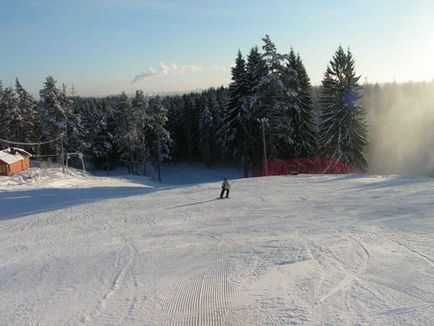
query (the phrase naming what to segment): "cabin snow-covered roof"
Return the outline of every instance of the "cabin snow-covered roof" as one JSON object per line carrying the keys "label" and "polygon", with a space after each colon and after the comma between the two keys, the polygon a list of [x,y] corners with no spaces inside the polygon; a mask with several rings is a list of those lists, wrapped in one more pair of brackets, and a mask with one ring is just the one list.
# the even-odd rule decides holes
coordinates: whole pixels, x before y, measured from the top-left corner
{"label": "cabin snow-covered roof", "polygon": [[[32,155],[28,152],[24,150],[19,148],[15,148],[11,149],[12,148],[6,148],[8,149],[1,150],[0,153],[0,161],[1,161],[7,164],[11,164],[19,161],[24,159],[26,157],[31,157]],[[15,153],[13,155],[12,153],[15,149]]]}

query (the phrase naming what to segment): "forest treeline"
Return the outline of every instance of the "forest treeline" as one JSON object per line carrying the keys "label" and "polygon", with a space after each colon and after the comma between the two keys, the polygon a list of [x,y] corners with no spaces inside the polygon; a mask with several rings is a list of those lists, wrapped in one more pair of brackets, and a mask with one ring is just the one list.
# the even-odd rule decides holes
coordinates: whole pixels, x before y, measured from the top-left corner
{"label": "forest treeline", "polygon": [[207,90],[182,95],[146,97],[140,89],[132,96],[123,94],[103,98],[68,96],[66,86],[57,84],[53,77],[47,77],[37,100],[26,91],[17,78],[15,87],[0,87],[0,139],[22,142],[44,141],[57,138],[62,135],[63,142],[57,142],[26,148],[41,156],[80,151],[97,168],[111,168],[122,165],[127,167],[131,173],[146,174],[149,166],[157,167],[164,162],[202,162],[208,166],[219,164],[229,164],[244,168],[246,177],[252,168],[260,165],[264,157],[264,144],[269,159],[284,159],[322,157],[333,157],[347,165],[363,170],[367,170],[368,117],[372,123],[372,114],[368,115],[368,111],[379,112],[384,109],[375,104],[382,100],[386,101],[392,88],[397,94],[406,87],[398,84],[378,85],[360,85],[355,69],[355,61],[349,49],[338,48],[325,71],[321,86],[312,87],[301,57],[292,49],[286,54],[279,53],[270,37],[265,36],[261,49],[254,45],[246,57],[238,51],[232,71],[232,81],[229,87],[211,88]]}

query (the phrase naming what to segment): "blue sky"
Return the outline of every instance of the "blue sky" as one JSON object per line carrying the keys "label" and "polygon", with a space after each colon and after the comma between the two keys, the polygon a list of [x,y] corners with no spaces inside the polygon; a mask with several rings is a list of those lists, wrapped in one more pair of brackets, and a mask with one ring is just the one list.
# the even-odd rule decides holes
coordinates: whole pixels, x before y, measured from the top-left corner
{"label": "blue sky", "polygon": [[36,94],[46,76],[53,75],[55,79],[68,85],[74,84],[78,95],[107,95],[140,88],[147,92],[183,91],[227,84],[230,80],[230,69],[239,48],[245,55],[252,45],[261,45],[261,38],[268,33],[281,52],[288,52],[291,46],[301,54],[313,83],[318,84],[329,61],[339,44],[350,47],[356,59],[357,72],[371,82],[433,80],[434,73],[434,1],[429,0],[358,0],[299,1],[287,0],[235,0],[231,1],[189,0],[182,1],[168,0],[0,0],[0,78],[7,87],[18,77],[26,88]]}

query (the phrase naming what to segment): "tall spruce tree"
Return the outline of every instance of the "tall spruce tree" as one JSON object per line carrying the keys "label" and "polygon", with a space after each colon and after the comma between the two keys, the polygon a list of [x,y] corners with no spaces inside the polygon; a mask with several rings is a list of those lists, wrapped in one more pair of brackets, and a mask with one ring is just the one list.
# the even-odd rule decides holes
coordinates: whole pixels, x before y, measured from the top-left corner
{"label": "tall spruce tree", "polygon": [[137,90],[134,97],[132,101],[132,108],[134,119],[136,123],[137,127],[137,135],[138,139],[136,146],[136,150],[137,159],[142,162],[142,171],[145,176],[146,174],[146,163],[149,158],[149,146],[147,136],[149,132],[150,124],[150,118],[148,113],[149,109],[148,100],[145,96],[142,90]]}
{"label": "tall spruce tree", "polygon": [[182,122],[184,130],[185,140],[185,155],[186,159],[190,162],[195,161],[199,159],[198,150],[199,137],[198,136],[198,116],[196,102],[196,94],[192,94],[184,95],[183,98],[184,99],[183,110],[184,114],[183,115]]}
{"label": "tall spruce tree", "polygon": [[218,131],[222,124],[222,121],[220,121],[220,114],[221,108],[217,96],[217,89],[212,88],[203,93],[205,104],[209,111],[210,120],[208,124],[210,126],[209,137],[209,141],[210,155],[211,159],[210,163],[220,159],[219,155],[221,151],[222,145],[218,140]]}
{"label": "tall spruce tree", "polygon": [[99,164],[102,164],[107,170],[118,163],[118,152],[116,151],[115,132],[116,121],[115,106],[111,102],[112,98],[96,99],[96,103],[95,108],[99,113],[96,122],[97,124],[101,123],[96,130],[94,147],[93,152],[98,159]]}
{"label": "tall spruce tree", "polygon": [[5,119],[5,109],[3,103],[3,96],[4,92],[2,82],[0,79],[0,138],[6,138]]}
{"label": "tall spruce tree", "polygon": [[246,76],[247,74],[246,80],[249,96],[253,96],[255,87],[259,84],[262,78],[267,75],[267,67],[257,46],[251,47],[251,49],[247,57],[246,72]]}
{"label": "tall spruce tree", "polygon": [[260,163],[263,157],[262,138],[259,136],[262,134],[261,125],[257,120],[265,116],[265,112],[262,112],[260,105],[252,105],[252,100],[255,95],[255,91],[260,83],[263,77],[267,75],[267,68],[260,52],[257,46],[254,46],[250,51],[247,57],[246,72],[246,76],[250,121],[248,127],[248,139],[249,143],[248,146],[250,161],[250,169]]}
{"label": "tall spruce tree", "polygon": [[134,157],[135,149],[137,145],[138,140],[136,127],[134,117],[132,110],[132,105],[125,92],[123,92],[120,96],[116,107],[117,123],[115,131],[115,140],[117,147],[116,147],[122,161],[127,165],[129,173],[135,173]]}
{"label": "tall spruce tree", "polygon": [[256,106],[258,111],[264,117],[268,119],[269,123],[267,147],[271,158],[286,158],[293,155],[295,139],[294,138],[294,124],[297,122],[292,118],[296,109],[297,91],[293,88],[296,81],[296,74],[295,70],[288,66],[288,56],[279,54],[276,49],[275,45],[267,34],[262,41],[264,41],[262,58],[266,68],[266,73],[261,79],[259,83],[254,89],[255,93],[252,98],[252,105]]}
{"label": "tall spruce tree", "polygon": [[205,103],[201,113],[200,112],[199,124],[200,134],[200,138],[201,158],[207,167],[211,167],[213,156],[213,139],[215,134],[214,125],[214,119],[210,109],[208,103]]}
{"label": "tall spruce tree", "polygon": [[172,159],[175,163],[181,160],[186,159],[186,131],[184,127],[184,98],[181,96],[175,96],[171,98],[169,96],[166,100],[166,102],[171,102],[171,105],[167,105],[168,111],[168,119],[167,128],[173,138],[173,142]]}
{"label": "tall spruce tree", "polygon": [[89,158],[91,158],[97,167],[103,167],[105,160],[106,146],[107,144],[110,148],[112,144],[106,143],[106,135],[108,134],[105,114],[101,109],[97,102],[94,98],[83,99],[78,97],[74,97],[72,107],[73,107],[72,111],[80,114],[81,118],[80,118],[84,131],[81,136],[84,142],[88,144],[87,148],[84,149],[84,154]]}
{"label": "tall spruce tree", "polygon": [[[56,87],[56,82],[52,76],[47,77],[43,87],[40,92],[39,114],[41,122],[41,134],[42,140],[52,140],[66,135],[67,123],[67,108],[63,107],[65,103],[62,100],[61,90]],[[60,142],[54,142],[45,146],[46,153],[53,154],[60,153],[63,149]]]}
{"label": "tall spruce tree", "polygon": [[23,128],[24,118],[22,114],[18,105],[18,100],[16,94],[12,88],[6,87],[2,92],[2,98],[0,104],[0,111],[3,112],[2,116],[3,132],[6,139],[13,141],[22,141],[24,136],[24,132]]}
{"label": "tall spruce tree", "polygon": [[228,100],[228,94],[227,88],[221,87],[216,90],[215,95],[212,100],[213,106],[212,105],[214,119],[214,123],[216,132],[215,139],[215,148],[216,146],[215,155],[215,160],[223,161],[225,156],[225,145],[223,139],[223,130],[225,110],[227,106]]}
{"label": "tall spruce tree", "polygon": [[83,152],[89,148],[90,144],[86,141],[85,132],[82,123],[82,115],[80,111],[73,111],[73,101],[67,94],[67,88],[65,84],[62,84],[62,88],[59,96],[59,100],[64,110],[66,119],[66,128],[64,136],[64,144],[66,152]]}
{"label": "tall spruce tree", "polygon": [[38,139],[39,135],[35,132],[38,126],[37,107],[37,103],[33,96],[26,91],[22,86],[17,77],[15,85],[15,92],[17,97],[18,105],[20,111],[23,118],[22,123],[20,126],[21,130],[21,134],[20,139],[24,142],[30,142],[35,139]]}
{"label": "tall spruce tree", "polygon": [[296,78],[293,85],[297,92],[295,103],[292,113],[294,131],[293,135],[294,139],[293,153],[292,157],[303,158],[310,157],[314,155],[316,141],[314,115],[314,110],[311,92],[312,93],[310,81],[303,63],[299,54],[296,55],[292,48],[288,57],[288,63],[289,67],[296,71]]}
{"label": "tall spruce tree", "polygon": [[166,129],[167,117],[167,109],[163,105],[160,97],[158,96],[150,100],[149,106],[150,126],[150,138],[152,146],[151,149],[151,156],[154,162],[157,167],[158,173],[158,180],[161,181],[161,175],[160,168],[162,163],[170,158],[170,146],[172,142],[169,131]]}
{"label": "tall spruce tree", "polygon": [[246,63],[240,51],[239,50],[235,62],[235,66],[232,70],[232,82],[229,87],[228,94],[228,103],[225,112],[223,129],[224,127],[224,143],[229,156],[242,164],[245,176],[247,176],[250,159],[249,154],[249,143],[248,126],[250,122],[250,107],[248,99],[248,90],[246,70]]}
{"label": "tall spruce tree", "polygon": [[320,99],[321,112],[320,115],[319,138],[319,143],[321,150],[324,155],[338,159],[350,166],[356,167],[363,170],[367,168],[367,162],[364,152],[365,147],[367,144],[367,126],[365,120],[366,116],[366,112],[359,104],[362,88],[358,82],[360,78],[355,72],[355,63],[352,55],[349,49],[345,52],[343,48],[339,46],[325,73],[322,83],[322,91]]}

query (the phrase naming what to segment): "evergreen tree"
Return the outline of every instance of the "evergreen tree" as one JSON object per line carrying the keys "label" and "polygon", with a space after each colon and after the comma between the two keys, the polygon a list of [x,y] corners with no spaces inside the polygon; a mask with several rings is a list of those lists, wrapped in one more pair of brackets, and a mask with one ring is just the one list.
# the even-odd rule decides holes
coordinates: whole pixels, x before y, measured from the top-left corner
{"label": "evergreen tree", "polygon": [[250,119],[248,127],[249,153],[251,163],[251,167],[257,165],[263,158],[262,137],[259,135],[262,135],[261,124],[257,121],[265,116],[265,112],[261,112],[261,106],[252,104],[255,92],[263,77],[267,75],[267,68],[260,52],[257,46],[256,46],[251,49],[247,58],[246,73],[247,75],[248,101],[250,109]]}
{"label": "evergreen tree", "polygon": [[214,123],[214,119],[208,104],[205,103],[201,113],[199,121],[200,137],[201,157],[206,166],[210,168],[213,158],[213,143],[214,143],[213,139],[215,136]]}
{"label": "evergreen tree", "polygon": [[248,90],[246,68],[246,63],[240,51],[239,50],[235,62],[235,66],[232,70],[232,82],[229,87],[228,92],[228,102],[224,117],[224,123],[223,127],[224,141],[226,149],[230,153],[233,159],[241,161],[244,168],[244,174],[247,176],[249,161],[250,163],[249,150],[248,126],[250,122],[250,108],[248,100]]}
{"label": "evergreen tree", "polygon": [[138,142],[138,136],[131,104],[125,92],[120,95],[116,109],[116,116],[117,124],[115,128],[115,141],[117,150],[120,155],[121,160],[127,165],[129,173],[135,173],[134,164],[134,152]]}
{"label": "evergreen tree", "polygon": [[167,121],[167,110],[162,104],[161,99],[158,95],[150,101],[149,106],[150,125],[151,133],[150,137],[152,144],[151,152],[151,156],[154,162],[157,167],[158,173],[158,180],[161,181],[161,175],[160,171],[161,163],[169,159],[170,157],[170,146],[172,141],[170,135],[169,131],[165,128]]}
{"label": "evergreen tree", "polygon": [[323,86],[320,100],[321,110],[319,132],[319,144],[324,155],[342,160],[345,164],[359,168],[363,170],[367,168],[367,161],[364,154],[364,149],[367,144],[367,128],[365,120],[366,112],[359,104],[359,100],[361,97],[361,87],[358,83],[360,76],[356,76],[354,59],[350,51],[345,52],[341,46],[339,46],[325,73],[322,83]]}
{"label": "evergreen tree", "polygon": [[90,143],[86,142],[85,131],[82,124],[82,115],[80,110],[76,111],[73,110],[73,100],[67,96],[67,89],[65,84],[62,84],[62,89],[59,95],[59,100],[64,110],[66,119],[66,128],[64,136],[64,141],[65,151],[71,153],[80,152],[84,152],[90,147]]}
{"label": "evergreen tree", "polygon": [[15,85],[15,91],[17,98],[18,105],[21,115],[23,119],[20,127],[21,129],[20,134],[21,132],[20,140],[23,142],[30,142],[34,140],[39,138],[39,136],[36,132],[37,127],[39,127],[38,123],[37,108],[37,103],[33,96],[26,91],[22,86],[17,77]]}
{"label": "evergreen tree", "polygon": [[261,79],[259,83],[254,89],[255,93],[252,97],[252,105],[256,107],[256,111],[268,119],[269,125],[267,146],[270,158],[286,158],[293,155],[295,142],[294,135],[295,129],[294,125],[296,122],[293,118],[293,111],[297,109],[297,92],[294,88],[294,83],[296,83],[296,74],[295,70],[288,66],[288,56],[279,54],[274,44],[268,35],[263,40],[264,42],[262,58],[266,68],[266,73]]}
{"label": "evergreen tree", "polygon": [[5,108],[3,104],[3,96],[4,92],[2,83],[0,80],[0,138],[6,138],[5,121]]}
{"label": "evergreen tree", "polygon": [[170,134],[173,139],[172,148],[172,159],[175,163],[181,160],[186,159],[186,131],[183,124],[184,120],[184,101],[183,97],[179,96],[172,97],[168,97],[165,99],[164,104],[168,110],[168,119],[167,128]]}
{"label": "evergreen tree", "polygon": [[267,68],[265,62],[262,57],[262,55],[259,51],[258,47],[254,46],[250,51],[247,60],[246,71],[247,77],[246,79],[249,96],[254,96],[254,91],[258,84],[259,84],[263,77],[267,75]]}
{"label": "evergreen tree", "polygon": [[24,119],[21,113],[16,95],[12,88],[6,87],[2,92],[2,98],[0,102],[0,111],[3,112],[2,116],[2,120],[4,137],[9,140],[14,141],[22,141],[23,133],[23,121]]}
{"label": "evergreen tree", "polygon": [[186,159],[190,162],[199,160],[199,150],[198,146],[199,142],[199,128],[198,123],[199,117],[197,108],[196,103],[196,94],[193,93],[183,96],[184,100],[184,108],[182,121],[183,127],[185,131],[185,152]]}
{"label": "evergreen tree", "polygon": [[95,100],[95,106],[98,113],[96,123],[92,124],[97,128],[95,131],[95,141],[93,153],[98,159],[99,163],[103,165],[107,170],[113,167],[118,161],[118,154],[114,147],[116,147],[114,133],[116,122],[114,106],[110,102],[110,98],[106,98]]}
{"label": "evergreen tree", "polygon": [[137,90],[134,97],[132,101],[133,113],[134,119],[136,123],[137,127],[137,146],[136,151],[137,159],[142,162],[143,170],[143,174],[146,175],[146,163],[149,158],[149,145],[147,142],[147,138],[146,134],[149,133],[150,125],[150,120],[148,114],[148,99],[144,95],[143,91]]}
{"label": "evergreen tree", "polygon": [[212,126],[213,124],[212,144],[212,159],[215,163],[215,161],[221,161],[223,156],[223,142],[220,141],[219,136],[219,131],[223,125],[224,109],[227,102],[226,93],[225,89],[222,87],[218,89],[211,89],[208,95],[208,105],[213,119]]}
{"label": "evergreen tree", "polygon": [[292,111],[292,118],[294,121],[294,151],[293,156],[295,157],[304,158],[313,156],[316,146],[316,135],[314,117],[314,110],[312,98],[312,91],[310,81],[303,63],[298,53],[297,56],[292,48],[288,57],[288,63],[289,67],[296,71],[296,79],[293,86],[297,92],[294,108]]}
{"label": "evergreen tree", "polygon": [[[40,97],[41,99],[39,107],[39,112],[41,123],[41,136],[43,140],[52,140],[62,136],[63,138],[66,134],[67,124],[67,108],[65,108],[62,99],[61,91],[56,86],[56,82],[52,76],[46,78],[43,89],[40,90]],[[60,142],[55,142],[47,145],[45,150],[51,154],[60,153],[63,149]]]}
{"label": "evergreen tree", "polygon": [[98,152],[95,149],[99,144],[98,136],[97,136],[104,123],[103,119],[100,118],[101,113],[98,109],[93,99],[83,100],[78,97],[74,97],[72,105],[72,110],[73,114],[79,114],[81,123],[83,130],[81,134],[81,141],[89,145],[82,151],[85,155],[93,160],[98,165],[99,155],[95,154]]}

